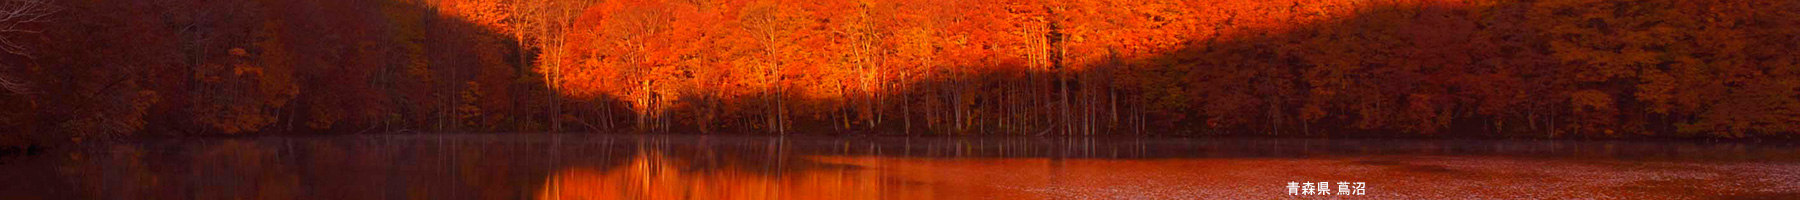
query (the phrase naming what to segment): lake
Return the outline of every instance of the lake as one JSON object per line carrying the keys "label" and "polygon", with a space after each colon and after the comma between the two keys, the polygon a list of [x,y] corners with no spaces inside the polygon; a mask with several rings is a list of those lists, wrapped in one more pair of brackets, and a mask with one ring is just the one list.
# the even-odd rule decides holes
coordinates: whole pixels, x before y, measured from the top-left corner
{"label": "lake", "polygon": [[[1120,199],[1366,198],[1370,199],[1717,198],[1800,199],[1800,149],[1790,144],[1723,143],[1649,141],[1548,141],[1492,140],[1168,138],[1142,137],[889,137],[549,134],[446,134],[169,139],[122,142],[47,153],[1,164],[7,184],[0,192],[3,199]],[[1325,182],[1324,192],[1307,187],[1319,182]]]}

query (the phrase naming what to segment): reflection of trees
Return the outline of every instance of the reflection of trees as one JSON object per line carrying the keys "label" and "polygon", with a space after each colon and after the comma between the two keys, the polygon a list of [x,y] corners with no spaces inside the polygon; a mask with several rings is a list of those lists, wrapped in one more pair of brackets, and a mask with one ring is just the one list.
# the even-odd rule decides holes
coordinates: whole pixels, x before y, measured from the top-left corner
{"label": "reflection of trees", "polygon": [[763,143],[685,144],[680,142],[607,138],[591,138],[556,141],[487,136],[435,137],[353,137],[245,140],[214,140],[114,145],[102,151],[84,152],[60,166],[58,176],[66,180],[77,196],[51,199],[102,199],[124,197],[215,199],[510,199],[544,197],[616,199],[628,197],[701,197],[775,199],[815,198],[858,199],[877,197],[885,184],[867,170],[811,162]]}
{"label": "reflection of trees", "polygon": [[[296,199],[301,185],[299,174],[295,174],[292,165],[279,164],[273,160],[279,158],[276,151],[253,143],[238,141],[224,141],[204,149],[177,154],[163,154],[154,149],[137,146],[122,145],[109,149],[103,157],[99,156],[89,161],[75,160],[87,163],[68,166],[61,170],[72,170],[71,178],[89,198],[111,197],[183,197],[195,199]],[[77,154],[73,159],[81,159]]]}
{"label": "reflection of trees", "polygon": [[192,199],[511,199],[525,197],[544,172],[551,169],[540,155],[547,149],[532,143],[483,140],[463,140],[395,139],[391,138],[371,139],[358,138],[330,140],[234,140],[155,144],[135,144],[117,145],[103,151],[78,154],[58,169],[60,177],[66,177],[79,197],[49,199],[103,199],[121,197]]}
{"label": "reflection of trees", "polygon": [[[34,196],[54,199],[170,198],[175,199],[758,199],[913,199],[936,197],[1044,197],[1031,188],[1101,188],[1121,184],[1140,184],[1134,177],[1097,181],[1086,175],[1201,169],[1224,172],[1258,169],[1253,165],[1235,165],[1238,160],[1273,160],[1344,155],[1541,156],[1554,159],[1737,162],[1765,162],[1800,158],[1791,148],[1752,145],[1621,142],[1500,142],[1466,141],[1409,142],[1324,140],[1244,140],[1210,139],[1182,142],[1028,139],[946,139],[908,142],[862,138],[765,140],[721,137],[631,136],[590,137],[574,135],[535,137],[528,135],[473,135],[465,136],[399,136],[237,140],[209,140],[124,144],[80,152],[45,178],[14,179],[43,191],[77,192],[75,197],[53,192],[18,194],[0,190],[0,200],[12,196]],[[64,179],[72,188],[65,190],[36,180]],[[1204,180],[1242,180],[1233,173]]]}
{"label": "reflection of trees", "polygon": [[690,163],[683,159],[675,159],[656,151],[647,151],[638,153],[622,166],[605,169],[577,167],[564,169],[554,172],[539,191],[538,198],[543,199],[877,199],[884,196],[891,197],[898,193],[921,193],[920,188],[905,188],[903,184],[887,184],[875,170],[860,170],[853,168],[817,168],[805,170],[782,170],[773,174],[750,171],[743,167],[733,167],[731,162],[722,167],[712,168]]}

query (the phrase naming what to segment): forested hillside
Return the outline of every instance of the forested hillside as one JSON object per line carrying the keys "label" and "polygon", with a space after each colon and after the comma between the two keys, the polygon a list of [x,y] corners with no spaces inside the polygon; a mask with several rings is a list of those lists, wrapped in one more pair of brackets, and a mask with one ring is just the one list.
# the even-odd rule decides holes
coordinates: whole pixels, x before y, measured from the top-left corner
{"label": "forested hillside", "polygon": [[0,10],[34,10],[0,17],[5,54],[0,55],[0,131],[11,141],[51,141],[143,135],[353,134],[404,132],[644,132],[746,134],[880,133],[922,135],[1331,135],[1398,134],[1542,137],[1723,137],[1790,136],[1800,129],[1800,0],[1145,0],[685,0],[0,0]]}

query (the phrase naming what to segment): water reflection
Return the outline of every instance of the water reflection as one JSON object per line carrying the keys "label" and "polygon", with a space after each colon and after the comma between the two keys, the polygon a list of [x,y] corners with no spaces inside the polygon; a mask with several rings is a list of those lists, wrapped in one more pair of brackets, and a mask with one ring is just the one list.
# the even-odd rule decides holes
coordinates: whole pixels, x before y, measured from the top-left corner
{"label": "water reflection", "polygon": [[[60,162],[44,163],[68,184],[43,184],[45,191],[73,191],[68,198],[91,199],[718,199],[923,199],[946,198],[1143,198],[1242,197],[1218,195],[1247,193],[1282,194],[1279,187],[1247,187],[1303,179],[1421,179],[1438,181],[1511,174],[1517,170],[1482,166],[1563,166],[1556,169],[1627,170],[1634,173],[1740,171],[1800,169],[1800,155],[1793,146],[1726,143],[1431,140],[1203,139],[1169,138],[946,138],[694,136],[672,135],[516,135],[480,134],[163,140],[121,144],[72,152]],[[1748,168],[1735,165],[1691,167],[1695,163],[1756,163]],[[1557,171],[1528,171],[1530,176],[1554,176]],[[23,194],[51,199],[60,193]],[[1766,175],[1743,172],[1715,177]],[[1283,170],[1315,171],[1319,173],[1291,173]],[[1677,163],[1666,169],[1655,163]],[[1620,180],[1638,181],[1625,173]]]}
{"label": "water reflection", "polygon": [[783,170],[768,174],[750,170],[736,164],[712,167],[696,165],[683,160],[670,158],[653,151],[639,154],[625,165],[608,169],[589,167],[571,167],[554,172],[540,192],[539,199],[880,199],[885,191],[906,191],[895,194],[924,194],[929,189],[885,186],[906,186],[902,184],[886,184],[875,171],[846,166],[834,167],[810,167],[804,170]]}

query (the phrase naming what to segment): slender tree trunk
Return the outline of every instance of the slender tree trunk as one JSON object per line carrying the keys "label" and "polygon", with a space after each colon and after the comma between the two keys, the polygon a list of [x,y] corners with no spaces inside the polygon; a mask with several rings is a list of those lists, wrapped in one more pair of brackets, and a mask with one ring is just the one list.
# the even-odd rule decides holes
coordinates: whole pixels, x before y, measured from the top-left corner
{"label": "slender tree trunk", "polygon": [[[901,102],[902,110],[899,111],[902,113],[903,123],[903,131],[904,135],[911,135],[910,130],[912,126],[911,115],[911,106],[912,102],[907,99],[907,95],[901,95],[897,98],[901,98]],[[910,87],[904,85],[901,87]]]}

